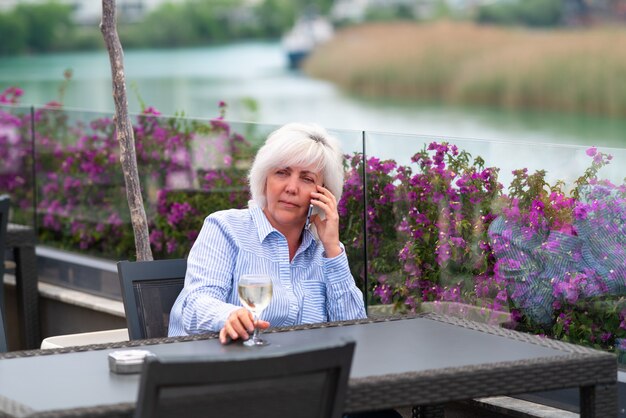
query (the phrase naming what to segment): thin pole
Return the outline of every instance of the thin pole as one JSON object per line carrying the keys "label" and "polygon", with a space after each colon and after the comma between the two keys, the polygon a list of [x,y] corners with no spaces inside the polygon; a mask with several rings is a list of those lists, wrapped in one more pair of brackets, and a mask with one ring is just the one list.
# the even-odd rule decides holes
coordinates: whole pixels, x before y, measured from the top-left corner
{"label": "thin pole", "polygon": [[35,118],[35,113],[34,106],[30,106],[30,134],[31,148],[30,152],[31,156],[31,169],[32,187],[33,195],[32,199],[33,211],[33,229],[36,237],[38,234],[37,208],[38,206],[38,192],[36,170],[36,151]]}
{"label": "thin pole", "polygon": [[369,287],[368,268],[368,230],[367,226],[368,220],[367,212],[368,198],[367,175],[366,164],[367,166],[366,139],[366,135],[365,131],[362,131],[362,148],[363,154],[362,168],[363,190],[363,239],[364,283],[363,295],[366,314],[368,310],[368,302],[369,298],[368,291]]}

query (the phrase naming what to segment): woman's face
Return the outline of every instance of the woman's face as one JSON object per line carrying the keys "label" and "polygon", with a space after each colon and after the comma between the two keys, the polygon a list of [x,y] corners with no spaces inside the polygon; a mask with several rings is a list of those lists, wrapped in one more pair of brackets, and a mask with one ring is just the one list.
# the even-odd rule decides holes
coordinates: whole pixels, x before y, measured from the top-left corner
{"label": "woman's face", "polygon": [[312,167],[282,167],[271,170],[267,177],[265,194],[266,194],[267,205],[264,211],[271,225],[282,233],[290,228],[303,228],[311,198],[311,193],[316,191],[316,185],[322,185],[322,178],[321,173],[313,171]]}

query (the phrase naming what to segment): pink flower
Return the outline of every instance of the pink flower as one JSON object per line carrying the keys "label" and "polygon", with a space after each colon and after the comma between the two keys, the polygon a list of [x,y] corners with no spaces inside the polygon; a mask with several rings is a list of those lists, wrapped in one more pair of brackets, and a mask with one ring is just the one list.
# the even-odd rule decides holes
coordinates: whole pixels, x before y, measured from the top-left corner
{"label": "pink flower", "polygon": [[23,94],[23,90],[19,88],[15,87],[8,87],[4,92],[0,93],[0,103],[7,104],[17,104],[19,99]]}
{"label": "pink flower", "polygon": [[144,109],[143,112],[144,115],[150,115],[159,116],[161,113],[154,107],[151,106]]}

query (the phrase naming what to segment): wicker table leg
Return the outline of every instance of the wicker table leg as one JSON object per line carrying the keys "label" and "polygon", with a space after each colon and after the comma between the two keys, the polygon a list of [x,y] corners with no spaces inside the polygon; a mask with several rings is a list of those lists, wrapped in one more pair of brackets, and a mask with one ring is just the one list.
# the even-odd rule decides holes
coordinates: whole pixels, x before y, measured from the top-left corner
{"label": "wicker table leg", "polygon": [[445,416],[444,405],[426,405],[422,406],[414,406],[412,409],[412,418],[444,418]]}
{"label": "wicker table leg", "polygon": [[16,264],[16,286],[18,314],[21,319],[20,327],[23,340],[24,349],[38,349],[41,343],[40,332],[38,282],[35,250],[34,246],[27,245],[23,246],[14,247],[14,257]]}
{"label": "wicker table leg", "polygon": [[599,417],[597,418],[612,417],[616,417],[618,412],[617,393],[617,384],[610,384],[608,385],[601,385],[581,387],[580,390],[580,417],[584,418]]}

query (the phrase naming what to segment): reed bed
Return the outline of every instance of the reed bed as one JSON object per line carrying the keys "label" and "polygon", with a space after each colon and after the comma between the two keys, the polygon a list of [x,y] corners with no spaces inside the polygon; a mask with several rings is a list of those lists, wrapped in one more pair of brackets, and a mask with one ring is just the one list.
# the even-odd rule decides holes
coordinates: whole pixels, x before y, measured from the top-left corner
{"label": "reed bed", "polygon": [[436,22],[425,24],[412,23],[370,24],[344,29],[330,42],[317,49],[305,63],[303,70],[309,75],[332,81],[351,93],[364,96],[411,99],[462,104],[482,104],[512,108],[543,109],[619,117],[626,116],[626,47],[626,28],[611,27],[587,29],[532,30],[486,26],[456,22]]}

